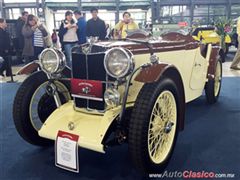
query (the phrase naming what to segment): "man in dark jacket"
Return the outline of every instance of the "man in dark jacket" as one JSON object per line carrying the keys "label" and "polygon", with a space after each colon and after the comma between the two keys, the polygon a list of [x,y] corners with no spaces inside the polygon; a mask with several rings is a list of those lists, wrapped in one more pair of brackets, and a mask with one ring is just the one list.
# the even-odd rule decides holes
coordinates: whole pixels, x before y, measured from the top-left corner
{"label": "man in dark jacket", "polygon": [[99,40],[105,40],[106,34],[106,29],[105,22],[98,17],[98,10],[97,8],[93,8],[91,9],[92,19],[88,20],[87,25],[86,31],[87,33],[87,37],[99,37]]}
{"label": "man in dark jacket", "polygon": [[84,17],[80,11],[79,10],[75,10],[77,11],[74,11],[75,18],[77,19],[77,24],[78,28],[77,32],[78,38],[78,42],[79,44],[83,44],[86,43],[86,21]]}
{"label": "man in dark jacket", "polygon": [[6,76],[10,76],[11,75],[9,63],[8,58],[8,56],[10,48],[10,39],[9,35],[6,31],[7,25],[5,19],[1,18],[0,19],[0,56],[5,60],[2,63],[0,70],[0,75],[3,76],[5,75],[3,73],[6,69]]}
{"label": "man in dark jacket", "polygon": [[23,11],[22,14],[22,16],[18,18],[17,22],[16,23],[16,30],[18,41],[18,50],[22,51],[24,47],[24,38],[22,34],[22,32],[23,26],[24,26],[28,16],[28,12],[27,11]]}

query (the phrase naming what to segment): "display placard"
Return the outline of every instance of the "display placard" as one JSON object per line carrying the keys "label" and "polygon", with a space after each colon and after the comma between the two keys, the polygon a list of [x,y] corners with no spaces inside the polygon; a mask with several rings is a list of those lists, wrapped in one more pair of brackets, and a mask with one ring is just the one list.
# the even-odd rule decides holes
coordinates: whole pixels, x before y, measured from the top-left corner
{"label": "display placard", "polygon": [[67,132],[61,131],[59,131],[57,135],[56,141],[55,144],[55,162],[56,166],[64,169],[67,170],[78,173],[79,172],[79,168],[78,149],[78,142],[79,136]]}

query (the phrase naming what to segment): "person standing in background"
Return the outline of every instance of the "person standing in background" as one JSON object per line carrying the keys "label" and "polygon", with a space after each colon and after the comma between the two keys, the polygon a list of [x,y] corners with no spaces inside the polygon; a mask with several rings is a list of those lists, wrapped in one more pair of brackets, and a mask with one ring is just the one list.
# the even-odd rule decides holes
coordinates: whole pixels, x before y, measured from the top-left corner
{"label": "person standing in background", "polygon": [[6,31],[7,25],[5,19],[1,18],[0,19],[0,56],[5,60],[2,63],[0,70],[0,76],[4,76],[3,72],[6,71],[6,76],[10,76],[11,74],[10,66],[9,65],[9,61],[8,57],[10,49],[10,39],[9,35]]}
{"label": "person standing in background", "polygon": [[109,39],[113,38],[111,36],[111,29],[109,24],[106,24],[106,37],[105,38],[109,40]]}
{"label": "person standing in background", "polygon": [[56,29],[53,29],[53,34],[52,32],[51,38],[53,45],[53,47],[59,49],[60,48],[58,36]]}
{"label": "person standing in background", "polygon": [[65,52],[67,63],[68,66],[71,67],[72,55],[71,50],[72,52],[72,48],[78,44],[78,40],[77,31],[78,27],[73,18],[73,15],[72,11],[67,11],[65,14],[65,19],[66,20],[62,21],[59,31],[59,37],[62,47]]}
{"label": "person standing in background", "polygon": [[[240,64],[240,45],[238,45],[238,48],[232,63],[230,67],[231,69],[236,70],[240,70],[240,67],[237,66]],[[240,18],[239,16],[237,23],[237,30],[238,38],[238,42],[240,42]]]}
{"label": "person standing in background", "polygon": [[127,37],[127,31],[130,30],[134,30],[139,29],[138,25],[135,23],[131,17],[131,14],[128,12],[124,12],[123,15],[123,20],[121,21],[117,24],[116,25],[114,29],[115,29],[115,36],[118,40],[119,37],[119,39],[123,39]]}
{"label": "person standing in background", "polygon": [[86,21],[84,17],[80,11],[79,10],[75,10],[77,11],[74,11],[75,18],[77,19],[77,24],[78,28],[77,32],[78,38],[78,42],[79,44],[83,44],[86,43]]}
{"label": "person standing in background", "polygon": [[40,23],[39,19],[35,16],[33,21],[33,25],[35,22],[35,24],[32,28],[34,31],[33,43],[34,49],[34,59],[38,59],[38,58],[41,53],[46,47],[50,47],[51,46],[51,42],[48,31],[47,30],[45,26],[41,23]]}
{"label": "person standing in background", "polygon": [[23,56],[27,57],[27,63],[31,62],[33,60],[37,60],[39,55],[45,47],[46,47],[50,46],[48,38],[48,34],[49,35],[44,25],[40,23],[37,17],[33,15],[30,14],[27,19],[26,23],[24,26],[22,30],[22,33],[25,39],[23,52]]}
{"label": "person standing in background", "polygon": [[101,40],[105,40],[106,34],[106,29],[105,22],[98,17],[98,10],[97,8],[93,8],[91,9],[92,19],[88,20],[87,23],[87,27],[86,31],[87,33],[87,37],[98,37],[100,41]]}
{"label": "person standing in background", "polygon": [[23,11],[21,14],[22,16],[18,18],[17,22],[16,23],[16,33],[18,40],[18,49],[21,53],[24,47],[24,36],[22,35],[22,31],[23,27],[25,24],[27,20],[28,15],[29,15],[27,11]]}

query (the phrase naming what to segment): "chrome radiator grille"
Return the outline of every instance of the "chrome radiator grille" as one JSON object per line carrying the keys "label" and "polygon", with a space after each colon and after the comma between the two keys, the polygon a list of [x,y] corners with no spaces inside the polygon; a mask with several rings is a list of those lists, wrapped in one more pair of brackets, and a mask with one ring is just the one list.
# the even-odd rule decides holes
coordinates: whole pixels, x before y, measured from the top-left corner
{"label": "chrome radiator grille", "polygon": [[[106,80],[106,72],[104,66],[104,53],[86,55],[81,53],[73,53],[72,56],[72,78],[76,79],[87,80],[92,80],[105,82]],[[105,102],[103,101],[99,101],[81,98],[76,97],[74,98],[75,106],[78,108],[85,108],[99,110],[104,110],[105,108]],[[103,84],[103,90],[103,94],[105,91],[105,84]]]}

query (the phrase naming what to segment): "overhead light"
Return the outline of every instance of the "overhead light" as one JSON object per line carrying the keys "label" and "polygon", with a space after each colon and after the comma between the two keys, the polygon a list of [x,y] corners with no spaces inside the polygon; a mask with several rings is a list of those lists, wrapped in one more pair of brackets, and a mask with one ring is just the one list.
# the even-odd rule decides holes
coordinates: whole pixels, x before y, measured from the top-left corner
{"label": "overhead light", "polygon": [[41,14],[43,12],[43,8],[38,8],[38,10]]}
{"label": "overhead light", "polygon": [[101,9],[99,10],[98,11],[98,12],[102,13],[105,12],[109,12],[105,9]]}
{"label": "overhead light", "polygon": [[142,9],[127,9],[128,12],[135,12],[142,11]]}
{"label": "overhead light", "polygon": [[61,13],[61,14],[66,12],[66,10],[57,10],[56,13]]}

